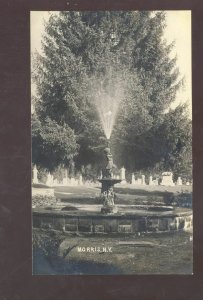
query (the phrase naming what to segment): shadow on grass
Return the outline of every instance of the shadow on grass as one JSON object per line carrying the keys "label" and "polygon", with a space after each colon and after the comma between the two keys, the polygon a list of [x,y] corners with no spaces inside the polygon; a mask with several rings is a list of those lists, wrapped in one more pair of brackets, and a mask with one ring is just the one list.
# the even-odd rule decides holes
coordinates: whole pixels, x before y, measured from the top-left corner
{"label": "shadow on grass", "polygon": [[131,189],[127,188],[115,187],[114,190],[116,193],[121,194],[126,194],[147,196],[160,196],[171,195],[175,194],[173,192],[165,191],[156,191],[158,190],[152,191],[148,191],[145,189]]}
{"label": "shadow on grass", "polygon": [[71,203],[76,204],[74,203],[83,204],[101,204],[103,203],[101,199],[98,197],[93,198],[87,197],[82,197],[78,198],[73,196],[72,198],[62,198],[61,201],[65,203],[68,202],[66,203]]}
{"label": "shadow on grass", "polygon": [[35,188],[44,188],[48,189],[52,187],[45,185],[47,184],[40,183],[38,184],[32,184],[32,187]]}
{"label": "shadow on grass", "polygon": [[88,261],[81,261],[71,260],[67,261],[60,257],[47,258],[40,249],[34,249],[33,254],[33,274],[36,275],[111,275],[122,274],[122,272],[119,268],[108,263],[96,263]]}

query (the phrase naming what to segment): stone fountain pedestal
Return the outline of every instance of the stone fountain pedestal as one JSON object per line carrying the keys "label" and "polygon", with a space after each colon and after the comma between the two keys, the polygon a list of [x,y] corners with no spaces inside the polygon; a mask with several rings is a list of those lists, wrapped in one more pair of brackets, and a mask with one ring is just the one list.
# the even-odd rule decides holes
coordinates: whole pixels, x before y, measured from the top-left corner
{"label": "stone fountain pedestal", "polygon": [[103,207],[101,208],[101,212],[105,214],[110,214],[117,213],[118,211],[118,209],[115,204],[115,200],[114,185],[121,182],[122,181],[118,179],[108,178],[103,178],[98,181],[102,183],[101,194],[101,198],[103,201]]}
{"label": "stone fountain pedestal", "polygon": [[114,179],[112,174],[113,162],[112,155],[109,147],[104,150],[106,161],[105,168],[102,173],[102,179],[98,179],[100,180],[98,181],[102,183],[101,192],[101,198],[103,202],[103,206],[101,209],[101,213],[106,214],[113,214],[118,212],[118,208],[115,205],[115,200],[114,185],[121,182],[121,180],[119,179]]}

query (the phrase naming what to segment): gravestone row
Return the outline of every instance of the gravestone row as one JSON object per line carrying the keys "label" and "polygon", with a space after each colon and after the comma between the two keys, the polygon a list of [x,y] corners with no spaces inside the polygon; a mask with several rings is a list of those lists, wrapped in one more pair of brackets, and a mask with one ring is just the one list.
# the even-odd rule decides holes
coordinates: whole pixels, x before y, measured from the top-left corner
{"label": "gravestone row", "polygon": [[[79,179],[71,178],[68,177],[66,171],[66,175],[60,183],[57,179],[54,179],[52,174],[48,173],[46,183],[47,186],[56,186],[60,185],[67,186],[89,185],[93,184],[89,181],[84,181],[82,175],[79,176]],[[159,186],[157,185],[166,186],[175,186],[175,185],[179,186],[183,185],[183,181],[182,181],[181,177],[178,177],[177,182],[173,182],[173,173],[171,172],[163,172],[161,178],[155,178],[154,180],[152,175],[149,176],[149,181],[148,185],[151,186]],[[131,181],[130,185],[140,185],[144,186],[147,185],[146,182],[145,175],[141,175],[141,178],[134,179],[136,175],[132,174]],[[126,170],[123,166],[120,170],[120,175],[114,175],[113,178],[118,179],[122,179],[121,184],[128,184],[126,180]],[[38,175],[38,171],[36,166],[34,166],[33,173],[33,184],[38,184],[39,182]],[[186,181],[186,185],[191,185],[191,183]],[[102,173],[101,176],[102,178]]]}

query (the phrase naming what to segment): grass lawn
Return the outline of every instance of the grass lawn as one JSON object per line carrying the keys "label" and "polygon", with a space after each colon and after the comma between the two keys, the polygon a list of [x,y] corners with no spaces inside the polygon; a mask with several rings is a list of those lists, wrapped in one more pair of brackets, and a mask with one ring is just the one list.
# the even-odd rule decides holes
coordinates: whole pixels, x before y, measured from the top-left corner
{"label": "grass lawn", "polygon": [[[118,204],[140,204],[168,204],[167,201],[170,201],[170,197],[180,197],[183,195],[187,195],[191,196],[192,190],[192,186],[176,186],[172,187],[158,186],[133,186],[128,184],[126,185],[116,185],[114,189],[117,196],[115,203]],[[73,203],[88,204],[101,204],[101,200],[99,199],[100,191],[100,185],[93,187],[86,187],[82,186],[74,187],[69,186],[65,187],[55,187],[55,196],[63,202]]]}
{"label": "grass lawn", "polygon": [[[82,236],[64,236],[64,240],[59,247],[56,255],[49,257],[45,256],[39,249],[34,251],[34,274],[94,274],[169,274],[192,274],[192,247],[191,234],[184,232],[178,232],[176,233],[167,233],[153,234],[142,236],[93,236],[86,237]],[[46,232],[40,232],[43,238],[45,239]],[[87,252],[90,247],[96,250],[92,252]],[[109,252],[102,251],[106,249],[111,251]],[[81,252],[82,248],[87,251]]]}

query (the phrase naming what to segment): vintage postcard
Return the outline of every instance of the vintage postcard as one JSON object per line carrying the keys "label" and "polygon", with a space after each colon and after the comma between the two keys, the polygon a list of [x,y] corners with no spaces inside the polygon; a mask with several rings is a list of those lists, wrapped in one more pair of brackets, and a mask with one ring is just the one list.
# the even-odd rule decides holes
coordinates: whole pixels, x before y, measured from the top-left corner
{"label": "vintage postcard", "polygon": [[31,43],[32,113],[32,188],[33,275],[142,275],[193,274],[193,254],[192,165],[192,127],[191,10],[154,11],[134,10],[110,10],[96,11],[31,11],[30,16]]}

